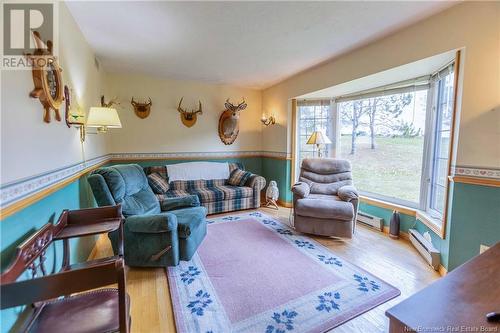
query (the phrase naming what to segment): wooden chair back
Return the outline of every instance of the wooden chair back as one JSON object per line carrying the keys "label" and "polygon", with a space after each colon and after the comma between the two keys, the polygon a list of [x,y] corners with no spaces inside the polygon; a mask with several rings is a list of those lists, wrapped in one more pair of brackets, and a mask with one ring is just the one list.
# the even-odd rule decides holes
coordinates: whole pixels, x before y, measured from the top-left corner
{"label": "wooden chair back", "polygon": [[15,282],[25,270],[31,270],[31,278],[36,278],[41,271],[43,277],[47,274],[45,266],[46,256],[46,251],[53,239],[54,233],[54,228],[52,224],[48,223],[18,246],[16,250],[15,258],[5,271],[0,276],[0,283],[2,284]]}

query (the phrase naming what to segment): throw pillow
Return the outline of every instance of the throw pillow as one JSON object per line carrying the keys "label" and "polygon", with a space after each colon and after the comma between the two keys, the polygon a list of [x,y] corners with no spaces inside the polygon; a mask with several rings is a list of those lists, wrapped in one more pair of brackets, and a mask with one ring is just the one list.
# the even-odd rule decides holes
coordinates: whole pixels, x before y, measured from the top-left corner
{"label": "throw pillow", "polygon": [[239,169],[236,169],[231,172],[228,182],[229,184],[235,186],[244,186],[247,181],[252,175],[250,172]]}
{"label": "throw pillow", "polygon": [[162,177],[159,173],[153,173],[147,176],[148,180],[148,182],[154,193],[159,194],[165,194],[169,189],[169,184],[166,179]]}

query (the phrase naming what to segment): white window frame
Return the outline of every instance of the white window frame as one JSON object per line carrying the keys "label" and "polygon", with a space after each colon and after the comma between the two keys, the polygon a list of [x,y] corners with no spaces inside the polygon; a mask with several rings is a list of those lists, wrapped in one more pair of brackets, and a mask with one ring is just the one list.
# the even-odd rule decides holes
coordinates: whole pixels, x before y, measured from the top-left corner
{"label": "white window frame", "polygon": [[[420,209],[428,214],[434,220],[440,222],[440,226],[443,225],[443,220],[445,212],[440,212],[431,208],[432,175],[434,170],[434,161],[436,153],[436,133],[439,120],[438,115],[439,91],[439,82],[451,73],[454,73],[454,61],[431,77],[431,83],[428,95],[428,99],[426,119],[426,129],[429,128],[429,131],[426,130],[426,141],[424,151],[424,164],[421,188]],[[453,122],[453,115],[450,126],[450,139],[448,152],[452,151]],[[445,186],[445,201],[447,197],[448,186]],[[449,166],[451,157],[448,153],[447,163]],[[445,202],[444,209],[448,208]],[[453,87],[454,91],[458,87]]]}

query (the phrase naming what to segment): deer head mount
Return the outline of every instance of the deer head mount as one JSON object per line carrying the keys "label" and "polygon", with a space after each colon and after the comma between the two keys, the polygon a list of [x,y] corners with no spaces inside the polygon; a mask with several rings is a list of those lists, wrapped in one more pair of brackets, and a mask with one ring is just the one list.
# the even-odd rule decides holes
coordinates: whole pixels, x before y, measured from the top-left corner
{"label": "deer head mount", "polygon": [[134,98],[132,97],[131,103],[134,108],[135,113],[139,118],[143,119],[149,116],[151,109],[152,103],[151,98],[148,97],[149,101],[150,102],[145,103],[141,103],[134,101]]}
{"label": "deer head mount", "polygon": [[239,133],[239,122],[240,112],[245,109],[246,109],[247,105],[243,97],[242,101],[237,105],[233,105],[227,98],[225,105],[226,110],[222,113],[219,119],[219,136],[221,140],[225,145],[229,145],[233,143],[236,139]]}
{"label": "deer head mount", "polygon": [[121,104],[118,101],[117,97],[112,98],[109,102],[106,103],[105,101],[105,97],[103,94],[101,97],[101,106],[104,107],[111,108],[115,106],[119,106]]}
{"label": "deer head mount", "polygon": [[202,105],[200,100],[198,110],[194,110],[194,109],[189,111],[181,107],[182,101],[183,101],[183,97],[182,97],[178,105],[177,109],[180,114],[181,120],[183,124],[187,127],[191,127],[196,123],[198,114],[202,114]]}

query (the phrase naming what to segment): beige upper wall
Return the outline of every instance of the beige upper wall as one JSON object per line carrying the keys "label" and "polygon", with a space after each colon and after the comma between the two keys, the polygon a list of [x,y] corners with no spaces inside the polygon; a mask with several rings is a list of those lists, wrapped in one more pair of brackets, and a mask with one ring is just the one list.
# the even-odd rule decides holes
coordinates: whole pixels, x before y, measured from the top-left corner
{"label": "beige upper wall", "polygon": [[465,48],[463,58],[461,113],[456,164],[487,167],[500,167],[500,2],[466,2],[458,5],[376,42],[295,76],[263,92],[263,111],[275,113],[281,126],[265,128],[263,132],[263,151],[290,151],[290,106],[289,99],[310,92],[346,82],[450,50]]}
{"label": "beige upper wall", "polygon": [[[79,132],[74,128],[68,128],[64,121],[56,122],[52,113],[52,122],[48,124],[43,122],[43,108],[38,99],[29,98],[29,94],[33,87],[32,73],[28,70],[1,70],[1,184],[7,183],[80,162],[106,153],[105,136],[89,136],[86,142],[82,145],[79,139]],[[63,83],[75,89],[75,97],[86,111],[90,106],[98,104],[101,91],[102,73],[97,70],[94,64],[94,53],[87,43],[64,3],[59,3],[59,38],[58,42],[60,64],[63,69]],[[64,118],[64,102],[60,111]]]}
{"label": "beige upper wall", "polygon": [[[111,131],[108,135],[110,139],[110,152],[147,153],[253,151],[258,151],[262,150],[261,137],[261,91],[257,90],[197,82],[163,79],[146,76],[114,74],[109,74],[106,78],[106,98],[117,97],[120,103],[118,110],[123,128]],[[229,97],[233,103],[238,103],[243,96],[247,100],[248,108],[240,113],[240,132],[238,137],[232,145],[224,145],[218,137],[218,120],[224,108],[224,102]],[[187,109],[198,108],[198,99],[202,102],[203,114],[198,116],[196,124],[190,128],[184,126],[176,109],[181,97],[184,97],[183,107]],[[130,103],[132,95],[135,99],[151,97],[153,105],[149,117],[142,119],[136,116]]]}

